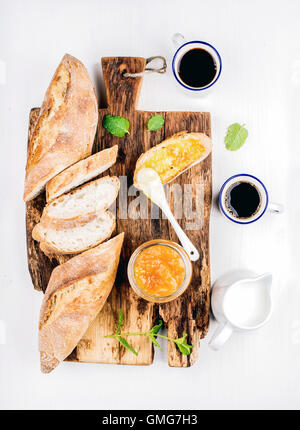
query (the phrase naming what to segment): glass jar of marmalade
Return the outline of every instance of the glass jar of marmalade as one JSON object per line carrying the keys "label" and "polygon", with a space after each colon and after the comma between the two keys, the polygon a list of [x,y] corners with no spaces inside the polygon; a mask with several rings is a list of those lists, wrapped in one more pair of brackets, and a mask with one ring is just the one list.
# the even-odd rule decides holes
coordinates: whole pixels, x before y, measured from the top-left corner
{"label": "glass jar of marmalade", "polygon": [[192,263],[186,251],[178,244],[168,240],[158,239],[146,242],[136,249],[129,260],[128,267],[128,277],[131,286],[136,293],[143,298],[151,302],[162,303],[168,302],[177,298],[185,291],[191,282],[192,274]]}

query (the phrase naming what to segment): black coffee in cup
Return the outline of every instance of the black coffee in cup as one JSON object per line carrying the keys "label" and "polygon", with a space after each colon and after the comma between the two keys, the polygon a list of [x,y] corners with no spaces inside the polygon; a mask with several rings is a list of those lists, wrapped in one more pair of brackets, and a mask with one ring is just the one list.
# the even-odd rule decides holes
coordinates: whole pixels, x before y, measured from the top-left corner
{"label": "black coffee in cup", "polygon": [[225,200],[225,204],[227,209],[234,217],[239,218],[249,218],[256,214],[260,208],[261,202],[261,197],[260,193],[256,187],[252,184],[248,182],[236,182],[229,187],[226,193]]}
{"label": "black coffee in cup", "polygon": [[181,80],[188,86],[194,88],[200,88],[208,86],[213,81],[216,76],[217,70],[217,66],[214,59],[210,53],[204,49],[199,48],[195,48],[186,52],[182,57],[180,61],[178,73]]}

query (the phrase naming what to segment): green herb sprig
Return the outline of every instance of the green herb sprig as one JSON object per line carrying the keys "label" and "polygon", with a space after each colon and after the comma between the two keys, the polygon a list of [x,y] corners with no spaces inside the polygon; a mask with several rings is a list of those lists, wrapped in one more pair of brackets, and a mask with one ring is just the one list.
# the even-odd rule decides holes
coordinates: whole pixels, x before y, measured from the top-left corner
{"label": "green herb sprig", "polygon": [[121,328],[123,324],[123,313],[122,309],[120,309],[117,328],[116,332],[110,335],[106,335],[105,338],[113,338],[119,341],[126,349],[130,351],[137,356],[138,354],[134,349],[127,341],[125,337],[129,336],[142,335],[147,336],[153,343],[157,347],[161,350],[161,347],[157,340],[157,337],[163,338],[175,343],[181,353],[185,355],[189,355],[192,349],[192,345],[187,344],[185,340],[187,336],[186,332],[181,338],[174,339],[158,334],[164,323],[160,320],[158,324],[154,325],[150,330],[146,332],[124,333],[121,334]]}

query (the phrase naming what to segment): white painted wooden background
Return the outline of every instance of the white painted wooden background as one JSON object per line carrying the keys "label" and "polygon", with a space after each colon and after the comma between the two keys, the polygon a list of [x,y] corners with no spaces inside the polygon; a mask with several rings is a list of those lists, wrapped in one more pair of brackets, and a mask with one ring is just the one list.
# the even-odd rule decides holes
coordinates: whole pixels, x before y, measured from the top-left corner
{"label": "white painted wooden background", "polygon": [[[300,290],[298,278],[299,268],[299,208],[300,62],[300,2],[296,0],[186,0],[156,0],[148,1],[132,0],[44,1],[0,0],[0,127],[1,133],[0,244],[0,330],[4,325],[7,331],[0,336],[0,408],[172,408],[221,409],[234,408],[300,408]],[[223,59],[223,74],[213,93],[204,99],[190,98],[181,93],[172,78],[170,67],[167,75],[150,75],[145,78],[140,97],[139,108],[147,110],[208,110],[212,113],[214,198],[222,182],[232,174],[243,172],[255,174],[265,182],[272,200],[285,204],[286,212],[282,216],[268,215],[254,225],[240,226],[230,223],[213,207],[211,219],[211,263],[212,281],[228,270],[246,268],[259,272],[273,271],[276,302],[274,316],[268,325],[255,333],[234,335],[220,352],[209,350],[207,343],[215,326],[212,321],[210,333],[202,343],[197,364],[188,369],[167,368],[166,344],[162,353],[157,352],[154,365],[149,367],[129,367],[64,363],[48,376],[40,374],[37,347],[37,324],[42,294],[33,291],[27,269],[25,238],[24,209],[22,198],[29,108],[40,105],[51,76],[64,53],[69,52],[83,61],[98,88],[100,72],[100,56],[141,56],[164,55],[170,64],[173,49],[170,36],[177,31],[184,33],[187,39],[199,39],[215,44]],[[235,153],[226,152],[223,141],[227,126],[234,122],[247,123],[249,137],[244,147]]]}

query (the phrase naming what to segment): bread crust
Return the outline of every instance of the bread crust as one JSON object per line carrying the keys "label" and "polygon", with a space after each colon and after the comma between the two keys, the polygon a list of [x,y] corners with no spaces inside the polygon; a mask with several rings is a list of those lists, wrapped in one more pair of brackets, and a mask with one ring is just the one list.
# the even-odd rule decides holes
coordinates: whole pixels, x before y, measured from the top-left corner
{"label": "bread crust", "polygon": [[[109,211],[105,211],[110,217],[112,221],[112,226],[106,237],[99,241],[94,243],[88,247],[82,248],[76,251],[75,250],[61,249],[56,247],[53,243],[45,241],[44,236],[42,230],[45,228],[49,228],[49,225],[46,225],[44,221],[44,223],[38,223],[34,228],[32,232],[32,236],[34,240],[40,242],[40,248],[46,255],[57,254],[59,255],[78,254],[92,248],[97,246],[101,243],[110,238],[116,227],[116,223],[115,216]],[[68,228],[75,228],[83,226],[84,222],[77,223],[74,221],[72,226]],[[94,215],[93,218],[86,222],[89,222],[96,218],[99,215]],[[51,224],[50,228],[54,228]]]}
{"label": "bread crust", "polygon": [[113,147],[105,149],[85,159],[80,161],[66,169],[49,181],[46,186],[46,196],[47,202],[51,202],[55,198],[88,181],[99,175],[112,166],[116,161],[119,146],[115,145]]}
{"label": "bread crust", "polygon": [[59,65],[47,90],[28,148],[24,196],[24,200],[28,201],[35,197],[42,191],[49,180],[66,168],[91,154],[98,118],[98,109],[96,95],[86,69],[80,61],[67,53]]}
{"label": "bread crust", "polygon": [[157,145],[151,148],[140,156],[137,161],[135,170],[134,175],[134,185],[139,189],[139,185],[137,179],[137,173],[143,168],[143,164],[153,155],[153,153],[160,150],[160,148],[167,146],[174,143],[179,140],[184,139],[189,136],[191,136],[202,140],[206,149],[203,155],[200,159],[195,162],[191,163],[188,165],[178,173],[171,175],[170,173],[168,181],[162,183],[169,183],[182,173],[203,160],[210,154],[212,148],[212,144],[211,140],[207,135],[203,133],[193,132],[189,133],[186,131],[181,131],[164,140],[164,141]]}
{"label": "bread crust", "polygon": [[[102,213],[106,211],[102,209],[99,213],[97,212],[84,216],[82,216],[70,219],[60,219],[48,217],[47,214],[41,217],[40,222],[39,224],[45,228],[68,229],[76,228],[84,225],[87,223],[92,221],[98,217],[100,213]],[[34,234],[33,232],[32,235]],[[33,238],[36,240],[34,237]]]}
{"label": "bread crust", "polygon": [[72,352],[86,331],[89,325],[101,310],[113,286],[115,280],[124,236],[124,232],[93,249],[74,257],[65,263],[55,268],[52,273],[43,300],[40,313],[39,334],[39,347],[42,372],[49,373]]}

